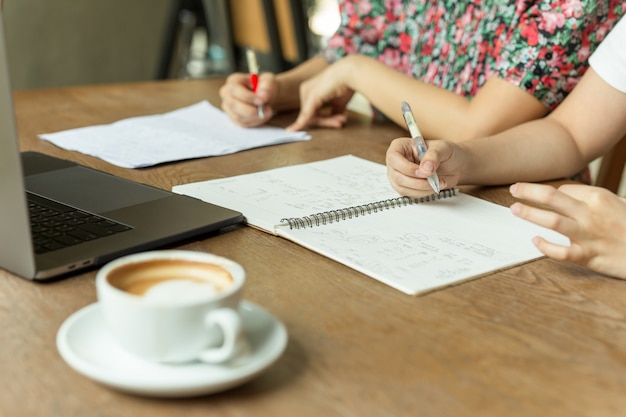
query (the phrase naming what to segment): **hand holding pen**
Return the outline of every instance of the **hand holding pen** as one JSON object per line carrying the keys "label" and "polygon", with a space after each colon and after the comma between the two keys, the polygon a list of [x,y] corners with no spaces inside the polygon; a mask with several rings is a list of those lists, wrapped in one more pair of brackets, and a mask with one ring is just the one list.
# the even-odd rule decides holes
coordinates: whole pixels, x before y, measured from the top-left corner
{"label": "hand holding pen", "polygon": [[[255,52],[251,49],[246,49],[246,55],[249,73],[250,73],[250,79],[252,90],[255,94],[257,92],[259,77],[259,68]],[[263,105],[257,105],[258,118],[265,118],[263,107]]]}
{"label": "hand holding pen", "polygon": [[[419,162],[421,162],[427,150],[426,144],[422,136],[408,103],[402,101],[402,111],[404,119],[410,134],[414,141],[418,155]],[[427,181],[436,194],[440,194],[439,179],[437,175],[434,171],[433,174],[427,177]]]}

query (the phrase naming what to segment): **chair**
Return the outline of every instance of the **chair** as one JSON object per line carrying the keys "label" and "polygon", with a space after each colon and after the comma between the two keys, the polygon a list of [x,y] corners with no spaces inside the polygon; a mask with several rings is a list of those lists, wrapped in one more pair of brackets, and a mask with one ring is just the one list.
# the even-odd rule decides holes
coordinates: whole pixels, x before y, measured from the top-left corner
{"label": "chair", "polygon": [[306,19],[305,7],[302,0],[172,0],[172,5],[167,40],[164,47],[160,73],[160,79],[186,77],[185,67],[188,61],[193,31],[198,27],[205,28],[209,47],[207,54],[208,59],[212,64],[212,69],[205,75],[226,75],[234,71],[247,72],[245,53],[247,48],[254,48],[262,71],[281,72],[291,68],[308,58],[310,33]]}
{"label": "chair", "polygon": [[605,155],[602,158],[596,181],[596,185],[606,188],[615,193],[618,193],[626,162],[626,137],[624,137]]}
{"label": "chair", "polygon": [[207,27],[204,18],[205,14],[200,0],[171,0],[166,32],[161,58],[158,79],[182,78],[186,78],[187,74],[187,65],[190,58],[191,46],[195,29],[199,26]]}
{"label": "chair", "polygon": [[280,72],[291,68],[307,59],[309,52],[309,32],[303,0],[230,0],[229,4],[233,39],[233,48],[237,69],[241,71],[247,70],[245,63],[245,49],[249,47],[255,49],[262,71]]}

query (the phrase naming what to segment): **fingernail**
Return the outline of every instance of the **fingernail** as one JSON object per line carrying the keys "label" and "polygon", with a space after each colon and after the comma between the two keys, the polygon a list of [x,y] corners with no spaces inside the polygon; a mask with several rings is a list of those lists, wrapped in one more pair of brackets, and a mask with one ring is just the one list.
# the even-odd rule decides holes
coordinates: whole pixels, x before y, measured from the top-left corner
{"label": "fingernail", "polygon": [[517,183],[515,183],[510,186],[509,190],[511,194],[515,194],[517,191]]}
{"label": "fingernail", "polygon": [[428,161],[426,162],[424,162],[421,166],[422,171],[428,174],[431,174],[434,170],[434,165],[432,162]]}

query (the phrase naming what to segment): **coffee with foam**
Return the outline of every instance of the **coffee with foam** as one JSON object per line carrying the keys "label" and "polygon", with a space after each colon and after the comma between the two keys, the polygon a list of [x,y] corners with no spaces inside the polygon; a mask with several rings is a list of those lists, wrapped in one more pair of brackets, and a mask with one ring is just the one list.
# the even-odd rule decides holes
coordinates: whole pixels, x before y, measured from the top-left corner
{"label": "coffee with foam", "polygon": [[208,363],[224,363],[240,354],[247,342],[239,309],[246,274],[242,266],[231,260],[214,254],[181,250],[161,250],[128,255],[110,262],[100,269],[96,276],[96,288],[107,329],[118,344],[129,353],[150,361],[173,364],[200,361]]}
{"label": "coffee with foam", "polygon": [[234,282],[233,278],[227,270],[220,266],[212,264],[190,260],[176,259],[151,259],[124,265],[112,271],[108,276],[108,280],[111,285],[125,292],[151,300],[163,302],[193,301],[204,298],[208,295],[217,294],[230,288]]}

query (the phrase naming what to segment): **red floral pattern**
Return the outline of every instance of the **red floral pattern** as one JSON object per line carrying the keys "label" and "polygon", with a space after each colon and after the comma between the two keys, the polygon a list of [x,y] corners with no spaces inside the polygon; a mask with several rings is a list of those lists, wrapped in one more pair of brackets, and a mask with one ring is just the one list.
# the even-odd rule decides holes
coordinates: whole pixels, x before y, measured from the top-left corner
{"label": "red floral pattern", "polygon": [[613,0],[577,0],[543,1],[521,0],[512,1],[484,0],[469,1],[465,0],[339,0],[341,24],[336,34],[331,37],[323,54],[331,63],[346,55],[358,53],[373,57],[389,66],[423,81],[469,97],[474,96],[489,77],[497,76],[523,88],[551,109],[560,103],[576,84],[586,69],[589,56],[624,13],[626,2]]}

